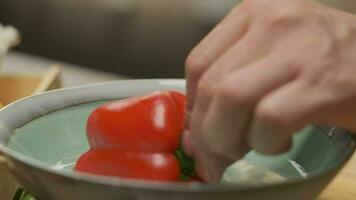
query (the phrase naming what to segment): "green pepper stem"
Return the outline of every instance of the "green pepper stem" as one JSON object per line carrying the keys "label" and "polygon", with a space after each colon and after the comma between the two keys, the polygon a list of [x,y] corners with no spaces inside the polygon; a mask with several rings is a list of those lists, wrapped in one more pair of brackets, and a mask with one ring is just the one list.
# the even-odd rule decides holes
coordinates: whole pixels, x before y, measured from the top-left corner
{"label": "green pepper stem", "polygon": [[174,154],[175,154],[177,160],[178,160],[180,167],[180,172],[181,180],[185,181],[190,179],[191,178],[196,175],[195,170],[195,164],[193,158],[192,158],[185,154],[183,150],[180,148],[177,150],[176,150]]}

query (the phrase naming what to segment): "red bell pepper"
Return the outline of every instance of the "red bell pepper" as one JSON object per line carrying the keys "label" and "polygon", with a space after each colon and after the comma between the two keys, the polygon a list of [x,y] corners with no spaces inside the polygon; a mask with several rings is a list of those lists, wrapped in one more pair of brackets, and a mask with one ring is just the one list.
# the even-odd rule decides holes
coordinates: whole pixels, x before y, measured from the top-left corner
{"label": "red bell pepper", "polygon": [[157,92],[144,96],[125,99],[108,103],[101,106],[91,113],[87,122],[87,137],[91,147],[89,151],[82,155],[75,166],[75,170],[91,173],[103,175],[150,180],[167,181],[177,181],[195,179],[194,165],[193,161],[180,150],[180,139],[184,126],[184,114],[185,96],[180,93],[172,91],[165,92]]}

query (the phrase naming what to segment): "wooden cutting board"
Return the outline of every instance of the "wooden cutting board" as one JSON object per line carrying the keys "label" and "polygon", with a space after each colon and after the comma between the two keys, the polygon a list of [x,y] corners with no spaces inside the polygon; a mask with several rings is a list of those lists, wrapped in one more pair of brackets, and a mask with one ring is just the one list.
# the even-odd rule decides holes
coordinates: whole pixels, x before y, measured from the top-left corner
{"label": "wooden cutting board", "polygon": [[356,154],[353,155],[353,156],[346,165],[335,178],[319,197],[317,200],[355,200],[356,198]]}

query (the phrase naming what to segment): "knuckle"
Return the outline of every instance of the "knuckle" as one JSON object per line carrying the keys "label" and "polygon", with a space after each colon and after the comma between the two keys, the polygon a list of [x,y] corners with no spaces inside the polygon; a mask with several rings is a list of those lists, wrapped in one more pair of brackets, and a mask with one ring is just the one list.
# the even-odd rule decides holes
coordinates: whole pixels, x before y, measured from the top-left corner
{"label": "knuckle", "polygon": [[322,27],[313,27],[306,34],[306,38],[309,38],[303,42],[303,50],[310,52],[312,52],[312,56],[317,59],[322,61],[326,61],[330,62],[332,60],[329,58],[334,58],[338,57],[338,43],[335,37],[331,34],[326,33],[325,29]]}
{"label": "knuckle", "polygon": [[215,88],[211,81],[207,80],[209,79],[205,77],[207,76],[203,76],[198,82],[197,89],[199,97],[205,99],[211,99],[214,94],[215,90]]}
{"label": "knuckle", "polygon": [[255,118],[259,121],[273,128],[283,129],[287,129],[288,126],[294,121],[291,117],[291,115],[286,115],[286,113],[282,113],[278,107],[274,104],[268,103],[270,102],[264,101],[266,102],[261,102],[257,107],[255,113]]}
{"label": "knuckle", "polygon": [[209,63],[207,63],[206,59],[205,59],[197,53],[193,51],[187,58],[185,62],[185,67],[186,73],[189,79],[198,80],[199,78],[209,66]]}
{"label": "knuckle", "polygon": [[226,101],[239,106],[244,106],[249,105],[253,101],[253,97],[249,91],[247,90],[244,82],[243,79],[235,78],[237,79],[223,81],[218,87],[218,96]]}
{"label": "knuckle", "polygon": [[296,6],[297,7],[289,7],[285,9],[280,10],[274,13],[270,14],[270,16],[266,18],[269,22],[269,23],[272,27],[276,27],[284,26],[282,27],[289,26],[293,26],[304,19],[304,13],[300,8]]}

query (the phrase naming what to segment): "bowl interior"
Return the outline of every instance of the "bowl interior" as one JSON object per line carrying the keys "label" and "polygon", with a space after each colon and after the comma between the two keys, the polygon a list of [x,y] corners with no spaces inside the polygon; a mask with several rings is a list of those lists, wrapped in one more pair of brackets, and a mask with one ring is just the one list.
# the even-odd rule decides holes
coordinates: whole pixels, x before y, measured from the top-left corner
{"label": "bowl interior", "polygon": [[51,112],[35,119],[21,127],[16,129],[14,135],[10,139],[7,145],[9,148],[30,157],[43,162],[49,167],[60,170],[72,170],[77,160],[82,153],[89,149],[89,145],[86,138],[85,127],[87,118],[92,111],[97,107],[106,102],[107,101],[96,101],[91,103],[87,103],[69,107]]}
{"label": "bowl interior", "polygon": [[[72,171],[74,165],[81,154],[88,150],[89,146],[86,138],[85,127],[87,118],[92,111],[100,105],[108,101],[95,101],[72,106],[57,110],[36,118],[21,127],[15,129],[14,133],[8,141],[7,147],[17,152],[45,163],[49,167],[58,170],[63,170]],[[261,166],[273,171],[286,178],[291,180],[305,178],[311,175],[316,175],[343,163],[345,159],[349,156],[350,150],[343,143],[327,135],[325,130],[313,125],[309,125],[295,135],[293,139],[293,146],[288,152],[275,156],[264,156],[252,151],[244,157],[244,160],[254,165]]]}

